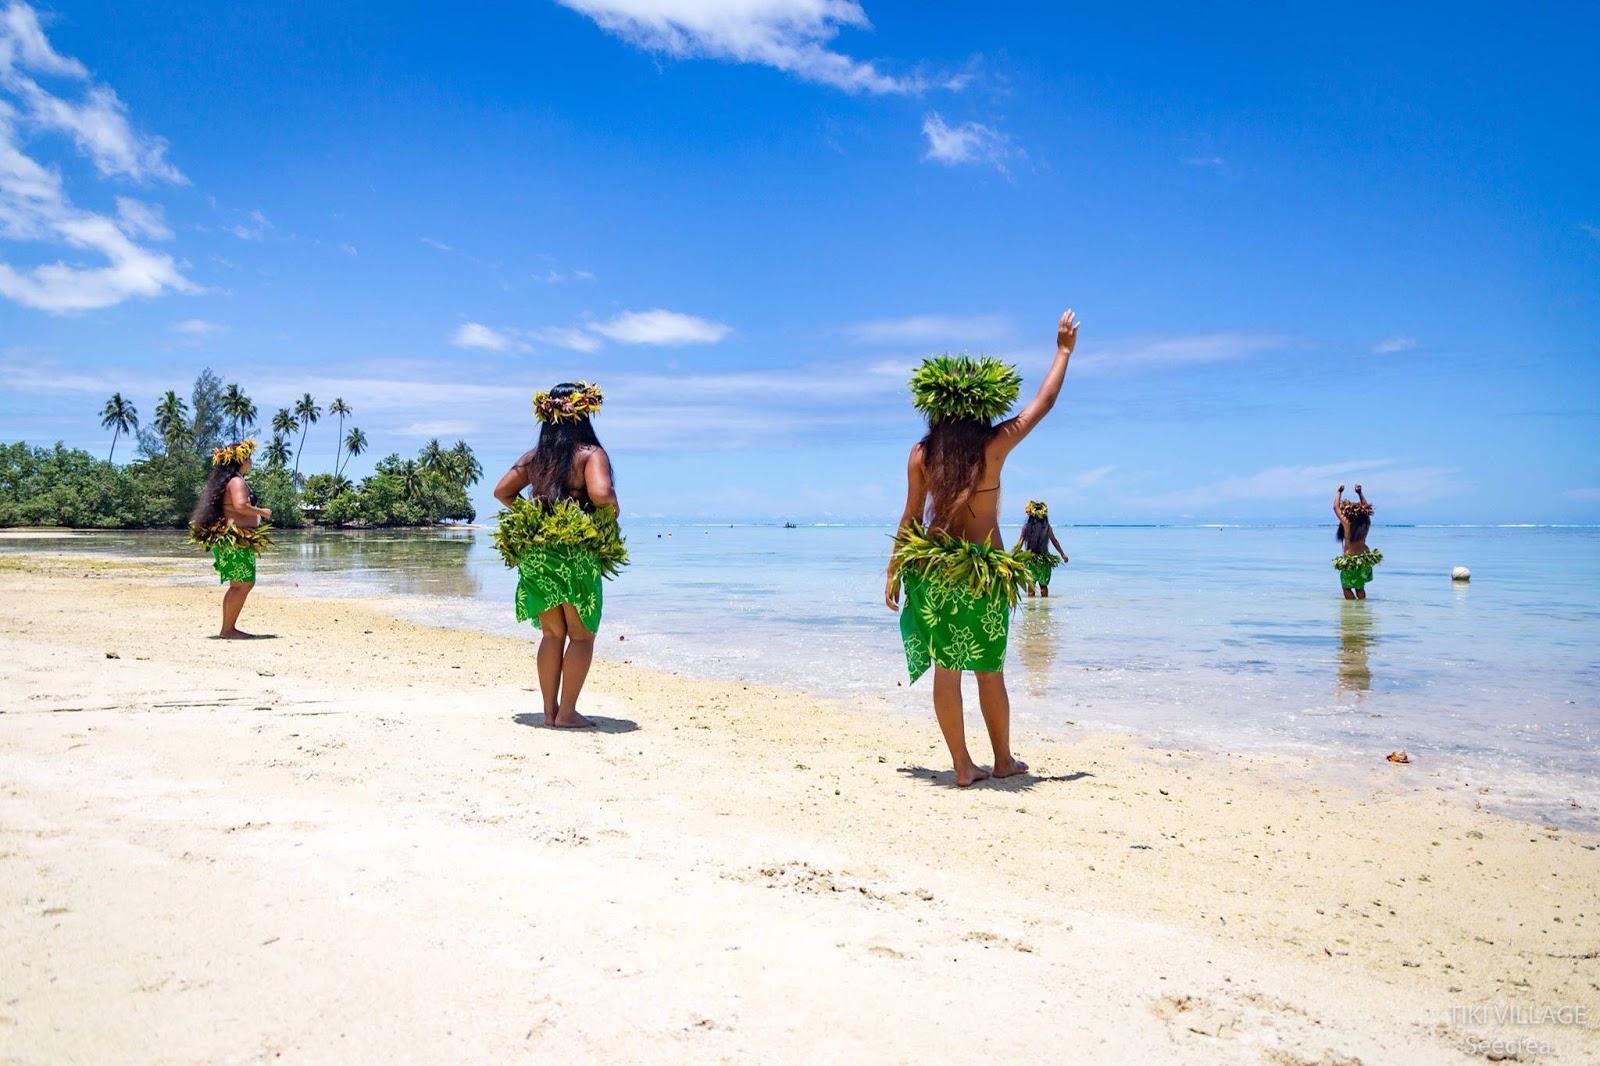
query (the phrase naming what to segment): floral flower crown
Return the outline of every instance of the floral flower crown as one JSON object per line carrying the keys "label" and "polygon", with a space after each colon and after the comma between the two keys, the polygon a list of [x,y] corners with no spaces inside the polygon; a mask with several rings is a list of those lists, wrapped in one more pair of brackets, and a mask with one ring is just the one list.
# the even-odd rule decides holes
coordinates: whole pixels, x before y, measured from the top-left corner
{"label": "floral flower crown", "polygon": [[219,447],[213,450],[212,457],[212,463],[213,467],[226,465],[231,463],[241,465],[250,458],[257,446],[255,439],[246,439],[237,443]]}
{"label": "floral flower crown", "polygon": [[1341,511],[1346,518],[1366,517],[1370,518],[1374,510],[1372,504],[1363,500],[1344,500],[1341,505]]}
{"label": "floral flower crown", "polygon": [[1044,519],[1048,517],[1048,506],[1044,501],[1032,500],[1025,505],[1025,512],[1028,517]]}
{"label": "floral flower crown", "polygon": [[537,392],[533,399],[533,408],[537,420],[544,423],[579,422],[601,410],[603,398],[600,386],[584,381],[578,381],[574,391],[563,397],[552,397],[548,391]]}
{"label": "floral flower crown", "polygon": [[1013,366],[989,356],[973,357],[964,353],[957,355],[940,355],[927,358],[910,378],[910,386],[915,407],[926,415],[930,423],[946,419],[965,419],[988,422],[1007,413],[1018,396],[1022,379]]}

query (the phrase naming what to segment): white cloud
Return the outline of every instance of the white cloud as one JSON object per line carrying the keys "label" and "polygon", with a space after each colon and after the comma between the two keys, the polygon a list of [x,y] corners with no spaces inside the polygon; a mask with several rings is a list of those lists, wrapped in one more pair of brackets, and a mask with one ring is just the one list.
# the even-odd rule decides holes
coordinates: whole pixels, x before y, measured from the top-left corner
{"label": "white cloud", "polygon": [[440,251],[449,252],[454,251],[453,247],[446,243],[429,237],[424,236],[420,238],[421,243]]}
{"label": "white cloud", "polygon": [[396,432],[401,435],[421,438],[463,436],[477,429],[479,423],[463,420],[431,420],[413,422],[399,428]]}
{"label": "white cloud", "polygon": [[1600,226],[1590,223],[1580,223],[1579,228],[1592,237],[1600,241]]}
{"label": "white cloud", "polygon": [[1078,488],[1089,488],[1099,483],[1118,469],[1117,465],[1104,465],[1079,474],[1072,478],[1072,484]]}
{"label": "white cloud", "polygon": [[[873,64],[849,57],[828,47],[843,28],[871,29],[870,22],[857,0],[557,0],[561,4],[594,20],[601,28],[640,48],[680,58],[705,57],[768,66],[806,80],[849,91],[882,94],[908,94],[922,92],[933,84],[919,77],[895,77],[882,73]],[[945,79],[940,85],[957,88],[961,79]]]}
{"label": "white cloud", "polygon": [[1188,166],[1202,168],[1220,169],[1226,166],[1226,160],[1218,155],[1208,154],[1187,157],[1183,159],[1183,163]]}
{"label": "white cloud", "polygon": [[476,322],[467,322],[460,326],[451,337],[450,341],[454,346],[466,348],[477,348],[495,351],[505,351],[515,346],[517,342],[505,333]]}
{"label": "white cloud", "polygon": [[1600,502],[1600,487],[1589,487],[1585,488],[1577,488],[1565,491],[1562,495],[1566,498],[1581,502]]}
{"label": "white cloud", "polygon": [[[83,64],[55,52],[44,35],[35,12],[27,4],[12,2],[0,14],[0,240],[46,244],[92,254],[104,262],[100,266],[58,261],[22,269],[0,260],[0,295],[30,307],[53,313],[78,312],[115,305],[133,297],[154,297],[166,291],[195,292],[199,289],[183,275],[173,258],[138,243],[140,238],[165,239],[171,235],[157,207],[120,196],[116,218],[76,207],[66,192],[60,173],[43,165],[23,149],[23,133],[65,133],[104,177],[186,183],[186,178],[165,160],[165,141],[135,133],[128,121],[125,107],[110,88],[91,81]],[[82,87],[81,100],[73,101],[47,92],[28,73],[69,79]]]}
{"label": "white cloud", "polygon": [[526,331],[526,336],[533,340],[574,351],[585,352],[597,351],[602,345],[601,340],[592,333],[577,327],[548,326]]}
{"label": "white cloud", "polygon": [[1290,346],[1295,339],[1284,335],[1223,332],[1219,333],[1137,340],[1074,355],[1072,364],[1076,373],[1098,373],[1208,364],[1240,360]]}
{"label": "white cloud", "polygon": [[576,270],[565,272],[549,269],[542,273],[537,273],[530,275],[533,281],[546,284],[558,284],[575,281],[589,281],[594,279],[593,273],[586,270]]}
{"label": "white cloud", "polygon": [[1375,354],[1393,354],[1408,351],[1417,347],[1417,341],[1415,337],[1407,335],[1402,335],[1386,338],[1374,344],[1370,350]]}
{"label": "white cloud", "polygon": [[261,239],[268,230],[272,228],[272,224],[259,208],[251,211],[243,222],[235,223],[225,227],[232,234],[242,240],[252,241]]}
{"label": "white cloud", "polygon": [[0,71],[4,71],[13,65],[19,65],[39,73],[71,78],[84,79],[88,77],[88,71],[78,60],[58,55],[49,43],[42,30],[36,12],[25,3],[10,3],[0,15]]}
{"label": "white cloud", "polygon": [[951,166],[966,164],[988,165],[1003,173],[1008,173],[1005,161],[1018,154],[1007,135],[981,123],[969,122],[952,126],[937,112],[930,112],[924,117],[922,130],[927,140],[927,149],[923,158]]}
{"label": "white cloud", "polygon": [[347,243],[339,243],[337,246],[340,252],[350,257],[354,258],[359,256],[359,252],[357,248],[351,244]]}
{"label": "white cloud", "polygon": [[1013,331],[1009,319],[1001,315],[969,316],[922,315],[858,323],[847,327],[844,332],[855,341],[871,344],[926,343],[936,344],[983,343],[1008,339]]}
{"label": "white cloud", "polygon": [[1366,481],[1370,496],[1417,502],[1460,493],[1465,488],[1456,481],[1459,469],[1447,467],[1403,467],[1391,459],[1357,459],[1317,465],[1276,465],[1250,474],[1231,476],[1195,488],[1153,496],[1139,502],[1156,509],[1202,508],[1209,504],[1244,500],[1311,501],[1330,499],[1335,485]]}
{"label": "white cloud", "polygon": [[151,204],[125,196],[118,196],[116,200],[118,218],[122,228],[130,237],[146,237],[158,240],[172,239],[172,231],[165,221],[164,211],[160,205]]}
{"label": "white cloud", "polygon": [[172,332],[185,336],[197,338],[220,333],[226,331],[227,327],[221,324],[197,318],[192,318],[173,323]]}
{"label": "white cloud", "polygon": [[588,329],[617,342],[628,344],[668,345],[716,343],[725,338],[732,330],[730,326],[695,316],[662,309],[643,311],[627,311],[609,320],[590,323]]}

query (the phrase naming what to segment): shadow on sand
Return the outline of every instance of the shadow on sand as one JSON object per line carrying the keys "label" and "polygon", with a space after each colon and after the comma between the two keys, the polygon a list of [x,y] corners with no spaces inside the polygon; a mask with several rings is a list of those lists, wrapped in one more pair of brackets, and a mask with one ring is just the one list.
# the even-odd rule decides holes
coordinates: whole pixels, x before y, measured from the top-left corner
{"label": "shadow on sand", "polygon": [[550,730],[554,732],[593,733],[619,734],[637,731],[640,727],[636,722],[631,720],[594,715],[586,715],[594,725],[590,729],[555,729],[545,725],[543,713],[524,712],[515,714],[512,719],[518,725]]}
{"label": "shadow on sand", "polygon": [[218,640],[222,640],[226,639],[231,640],[247,641],[279,639],[276,634],[266,633],[260,634],[252,634],[231,638],[224,638],[217,634],[213,634],[207,637],[207,639]]}
{"label": "shadow on sand", "polygon": [[[1082,771],[1074,773],[1044,776],[1029,772],[1002,779],[987,779],[977,782],[971,787],[1016,792],[1026,792],[1043,783],[1062,782],[1072,782],[1093,776],[1087,772]],[[899,773],[933,786],[954,788],[954,770],[937,770],[922,766],[902,766],[897,768]]]}

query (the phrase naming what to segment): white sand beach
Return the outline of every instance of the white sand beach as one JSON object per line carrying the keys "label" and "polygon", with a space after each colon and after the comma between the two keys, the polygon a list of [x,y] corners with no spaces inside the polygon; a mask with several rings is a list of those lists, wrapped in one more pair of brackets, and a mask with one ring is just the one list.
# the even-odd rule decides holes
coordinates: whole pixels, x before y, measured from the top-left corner
{"label": "white sand beach", "polygon": [[539,728],[531,642],[397,622],[378,604],[298,597],[265,581],[250,600],[243,623],[273,640],[216,642],[217,588],[176,581],[200,567],[68,558],[30,547],[0,560],[0,1062],[17,1064],[414,1061],[954,1061],[980,1057],[1112,1062],[1423,1063],[1600,1059],[1600,856],[1596,838],[1476,810],[1423,766],[1379,766],[1356,786],[1329,785],[1306,760],[1152,749],[1118,736],[1016,737],[1034,776],[955,791],[935,725],[802,695],[597,663],[584,703],[601,730],[571,734]]}

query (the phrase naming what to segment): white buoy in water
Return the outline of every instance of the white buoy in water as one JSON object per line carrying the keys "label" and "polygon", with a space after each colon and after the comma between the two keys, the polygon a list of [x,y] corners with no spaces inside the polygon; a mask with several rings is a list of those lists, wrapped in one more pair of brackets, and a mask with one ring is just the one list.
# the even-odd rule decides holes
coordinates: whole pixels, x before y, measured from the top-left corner
{"label": "white buoy in water", "polygon": [[1451,580],[1458,582],[1468,582],[1471,578],[1471,571],[1466,566],[1455,566],[1451,573]]}

